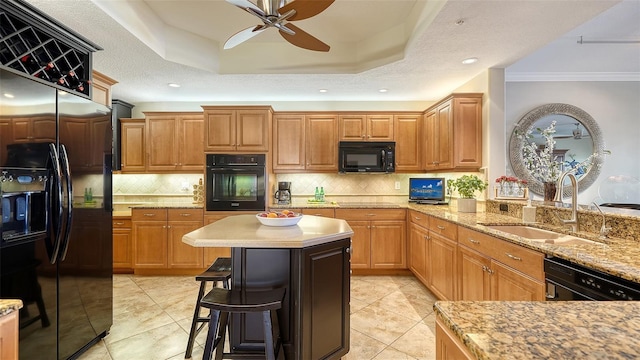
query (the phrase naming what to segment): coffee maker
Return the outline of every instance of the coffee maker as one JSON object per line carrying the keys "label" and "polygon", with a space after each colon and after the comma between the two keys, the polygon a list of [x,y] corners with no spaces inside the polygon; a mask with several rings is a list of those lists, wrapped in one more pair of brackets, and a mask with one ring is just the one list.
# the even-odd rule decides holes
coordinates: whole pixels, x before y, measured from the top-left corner
{"label": "coffee maker", "polygon": [[278,182],[278,189],[275,193],[275,199],[277,200],[277,204],[280,205],[290,205],[291,203],[291,182]]}

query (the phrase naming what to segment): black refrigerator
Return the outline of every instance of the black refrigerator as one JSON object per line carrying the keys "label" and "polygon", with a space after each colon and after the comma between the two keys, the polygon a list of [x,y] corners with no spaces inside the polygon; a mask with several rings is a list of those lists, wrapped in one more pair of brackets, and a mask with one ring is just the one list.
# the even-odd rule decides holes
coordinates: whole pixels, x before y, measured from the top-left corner
{"label": "black refrigerator", "polygon": [[112,141],[111,110],[107,107],[8,70],[0,69],[0,191],[3,200],[0,209],[2,241],[0,245],[0,298],[20,298],[25,306],[20,310],[19,347],[20,359],[75,359],[109,332],[113,319],[112,258]]}

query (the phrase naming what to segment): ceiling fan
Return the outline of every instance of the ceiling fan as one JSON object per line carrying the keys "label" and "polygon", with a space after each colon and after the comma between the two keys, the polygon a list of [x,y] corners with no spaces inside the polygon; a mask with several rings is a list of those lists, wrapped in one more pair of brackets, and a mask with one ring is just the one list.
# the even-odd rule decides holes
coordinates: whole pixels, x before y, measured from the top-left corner
{"label": "ceiling fan", "polygon": [[257,17],[262,20],[263,24],[245,29],[231,36],[224,44],[224,49],[230,49],[251,38],[265,30],[272,27],[277,28],[284,39],[293,45],[310,50],[327,52],[331,47],[299,28],[288,22],[306,19],[314,16],[322,12],[334,2],[334,0],[294,0],[287,3],[285,0],[257,0],[257,6],[248,0],[225,0],[228,2]]}
{"label": "ceiling fan", "polygon": [[573,129],[571,134],[561,135],[556,135],[552,137],[556,139],[561,139],[572,138],[578,140],[583,138],[584,137],[589,137],[589,133],[584,133],[582,129],[580,127],[581,123],[576,123],[572,124],[575,125],[577,129]]}

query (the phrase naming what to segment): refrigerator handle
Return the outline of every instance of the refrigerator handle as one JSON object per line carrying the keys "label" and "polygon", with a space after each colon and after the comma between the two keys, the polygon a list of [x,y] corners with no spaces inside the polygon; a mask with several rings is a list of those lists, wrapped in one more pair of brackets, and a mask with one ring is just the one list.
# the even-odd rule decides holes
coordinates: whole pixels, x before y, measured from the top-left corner
{"label": "refrigerator handle", "polygon": [[[50,153],[50,157],[52,161],[53,173],[54,178],[53,183],[55,184],[54,195],[57,196],[57,202],[58,208],[56,209],[57,215],[57,220],[53,215],[53,208],[51,213],[52,223],[52,231],[54,238],[53,249],[49,255],[51,264],[55,264],[57,260],[59,251],[60,249],[62,233],[63,209],[63,199],[62,178],[60,162],[55,143],[49,143]],[[51,202],[51,206],[55,206],[56,201],[55,199]]]}
{"label": "refrigerator handle", "polygon": [[66,181],[67,199],[68,207],[66,224],[62,237],[61,235],[60,260],[64,261],[66,257],[70,236],[73,213],[73,193],[72,178],[69,165],[68,154],[65,145],[61,144],[60,147],[60,159],[62,171]]}

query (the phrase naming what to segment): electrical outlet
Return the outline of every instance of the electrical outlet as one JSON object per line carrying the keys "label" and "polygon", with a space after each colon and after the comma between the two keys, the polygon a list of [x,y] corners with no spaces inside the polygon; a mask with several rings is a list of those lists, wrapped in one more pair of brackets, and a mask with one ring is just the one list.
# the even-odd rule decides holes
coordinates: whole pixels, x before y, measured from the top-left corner
{"label": "electrical outlet", "polygon": [[499,203],[499,210],[502,211],[508,211],[508,204],[501,203],[500,205]]}
{"label": "electrical outlet", "polygon": [[400,189],[400,185],[401,186],[399,181],[396,181],[395,184],[395,189],[398,190]]}

